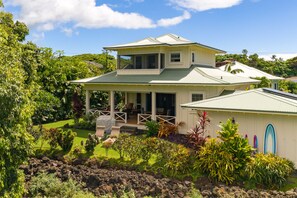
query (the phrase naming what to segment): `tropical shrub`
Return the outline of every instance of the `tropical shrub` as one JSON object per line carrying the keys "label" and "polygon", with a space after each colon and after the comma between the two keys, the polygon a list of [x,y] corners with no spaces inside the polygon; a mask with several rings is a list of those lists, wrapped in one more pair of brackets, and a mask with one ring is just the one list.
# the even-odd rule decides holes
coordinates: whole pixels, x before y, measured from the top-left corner
{"label": "tropical shrub", "polygon": [[97,134],[90,134],[89,132],[88,137],[88,139],[86,141],[84,146],[87,153],[93,153],[95,149],[95,147],[99,144],[100,140],[99,139],[96,135]]}
{"label": "tropical shrub", "polygon": [[196,150],[199,150],[201,146],[202,146],[205,144],[206,138],[207,127],[208,127],[210,123],[210,118],[209,120],[207,112],[203,111],[204,112],[197,112],[198,114],[198,119],[197,123],[195,127],[189,131],[188,136],[188,141],[193,145]]}
{"label": "tropical shrub", "polygon": [[42,123],[51,121],[55,120],[55,114],[57,110],[60,106],[61,105],[59,99],[50,93],[43,90],[39,90],[35,96],[34,100],[36,104],[36,108],[33,116],[32,119],[35,124],[42,124]]}
{"label": "tropical shrub", "polygon": [[53,174],[50,174],[42,173],[37,176],[33,177],[29,184],[28,191],[28,197],[63,197],[67,198],[78,197],[86,197],[93,198],[94,196],[90,193],[81,190],[81,186],[74,181],[74,180],[70,179],[67,181],[63,182],[59,179]]}
{"label": "tropical shrub", "polygon": [[183,125],[184,123],[185,122],[180,122],[174,125],[168,124],[163,121],[163,122],[160,123],[159,127],[158,136],[159,138],[164,137],[168,137],[169,135],[178,133],[178,127]]}
{"label": "tropical shrub", "polygon": [[87,114],[82,117],[83,119],[78,121],[74,124],[74,128],[81,129],[92,130],[96,130],[96,116],[94,114],[90,113]]}
{"label": "tropical shrub", "polygon": [[119,153],[121,159],[122,158],[124,157],[124,152],[128,152],[127,151],[126,149],[129,144],[129,139],[130,135],[125,133],[121,133],[115,142],[112,146],[112,150],[113,149]]}
{"label": "tropical shrub", "polygon": [[145,126],[147,130],[147,135],[148,137],[157,136],[158,134],[160,125],[159,124],[157,121],[151,120],[153,121],[147,121],[145,124]]}
{"label": "tropical shrub", "polygon": [[153,154],[157,153],[157,152],[159,145],[160,139],[159,139],[156,137],[151,137],[149,138],[143,139],[141,143],[142,145],[140,153],[140,157],[147,163],[152,156]]}
{"label": "tropical shrub", "polygon": [[242,137],[239,133],[238,126],[240,126],[236,123],[235,123],[230,119],[228,119],[226,123],[220,125],[221,129],[218,133],[219,134],[218,138],[222,141],[221,147],[222,146],[224,150],[231,154],[234,162],[235,163],[234,172],[237,175],[239,175],[241,171],[245,168],[246,164],[250,161],[253,150],[253,149],[249,144],[247,139]]}
{"label": "tropical shrub", "polygon": [[249,181],[256,185],[260,185],[261,187],[274,188],[279,188],[286,182],[288,177],[292,172],[294,169],[294,163],[291,161],[287,159],[279,157],[273,154],[267,154],[259,153],[254,156],[254,157],[247,165],[245,169],[245,172]]}
{"label": "tropical shrub", "polygon": [[164,165],[164,169],[172,174],[172,175],[176,175],[178,173],[187,171],[187,170],[189,167],[190,152],[188,148],[187,148],[182,145],[178,144],[179,145],[171,143],[171,151],[168,152],[163,154],[163,158],[165,154],[167,156],[168,156],[166,161]]}
{"label": "tropical shrub", "polygon": [[234,163],[232,154],[223,149],[221,142],[217,141],[217,139],[213,138],[211,138],[206,141],[205,145],[201,147],[198,154],[198,158],[194,165],[194,168],[199,171],[201,171],[206,174],[207,174],[209,178],[215,181],[219,181],[224,182],[228,184],[232,183],[236,178],[235,174],[234,176],[234,171],[236,164]]}
{"label": "tropical shrub", "polygon": [[204,173],[205,173],[212,179],[216,181],[220,181],[229,184],[233,182],[240,177],[246,166],[248,162],[250,162],[253,149],[245,138],[241,137],[238,131],[238,124],[235,123],[234,124],[230,118],[225,124],[221,124],[221,129],[218,133],[219,135],[217,140],[212,138],[207,141],[204,146],[201,147],[198,155],[198,159],[195,163],[195,167]]}
{"label": "tropical shrub", "polygon": [[69,129],[65,131],[63,129],[59,128],[58,131],[58,135],[57,140],[59,145],[65,153],[66,152],[67,152],[71,150],[73,143],[73,141],[76,135],[76,133]]}
{"label": "tropical shrub", "polygon": [[43,128],[42,131],[43,129],[43,136],[45,140],[48,140],[48,142],[53,150],[54,149],[58,146],[58,139],[59,135],[58,134],[59,132],[57,128],[53,128],[47,129]]}
{"label": "tropical shrub", "polygon": [[142,140],[140,138],[133,136],[130,135],[126,140],[125,145],[125,156],[129,158],[131,162],[131,163],[135,163],[140,159],[141,151],[143,148]]}
{"label": "tropical shrub", "polygon": [[72,97],[72,109],[74,118],[74,122],[77,123],[79,122],[79,118],[81,118],[84,112],[84,105],[78,92],[79,92],[79,89],[77,89],[74,93]]}

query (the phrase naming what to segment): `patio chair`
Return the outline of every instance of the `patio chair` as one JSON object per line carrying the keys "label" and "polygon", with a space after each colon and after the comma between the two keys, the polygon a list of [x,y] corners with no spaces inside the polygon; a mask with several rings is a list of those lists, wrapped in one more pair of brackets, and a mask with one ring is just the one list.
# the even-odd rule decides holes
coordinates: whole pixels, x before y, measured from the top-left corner
{"label": "patio chair", "polygon": [[104,137],[105,127],[106,126],[97,126],[96,129],[96,133],[95,133],[98,138],[101,139]]}
{"label": "patio chair", "polygon": [[111,132],[110,137],[119,137],[120,133],[120,127],[118,126],[112,126],[112,128]]}

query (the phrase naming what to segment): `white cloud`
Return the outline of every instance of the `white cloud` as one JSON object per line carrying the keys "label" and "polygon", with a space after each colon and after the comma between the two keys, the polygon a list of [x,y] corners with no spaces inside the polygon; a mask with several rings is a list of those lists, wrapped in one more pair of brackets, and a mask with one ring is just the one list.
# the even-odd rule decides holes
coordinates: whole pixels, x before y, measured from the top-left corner
{"label": "white cloud", "polygon": [[108,5],[104,4],[97,6],[95,0],[36,0],[28,2],[28,0],[8,0],[10,5],[16,6],[20,6],[19,20],[23,21],[31,27],[35,27],[41,31],[46,31],[51,30],[62,24],[71,22],[75,27],[94,28],[100,28],[113,27],[129,29],[146,28],[152,28],[156,26],[152,20],[138,13],[123,13],[112,10]]}
{"label": "white cloud", "polygon": [[45,35],[44,32],[40,32],[42,33],[33,33],[32,36],[32,40],[33,42],[37,42],[44,39]]}
{"label": "white cloud", "polygon": [[240,4],[242,0],[170,0],[171,2],[172,3],[180,7],[197,11],[204,11],[212,9],[225,8],[231,7],[236,5]]}
{"label": "white cloud", "polygon": [[264,58],[266,60],[272,60],[272,56],[275,55],[276,55],[276,58],[282,58],[284,60],[291,59],[289,58],[297,57],[297,53],[276,53],[274,54],[265,54],[259,55],[260,58]]}
{"label": "white cloud", "polygon": [[183,15],[171,18],[166,18],[158,20],[157,24],[158,26],[162,26],[164,27],[176,25],[180,23],[185,20],[190,19],[191,17],[190,13],[186,11],[184,11]]}
{"label": "white cloud", "polygon": [[[62,29],[67,35],[71,35],[73,32],[73,28],[79,27],[86,28],[108,28],[110,27],[127,29],[154,28],[160,26],[166,26],[175,25],[181,23],[182,21],[191,17],[189,12],[185,11],[183,15],[171,18],[166,18],[155,21],[138,13],[129,12],[119,12],[114,10],[109,6],[105,4],[97,5],[95,0],[36,0],[28,2],[28,0],[8,0],[10,6],[20,6],[20,11],[18,14],[18,20],[20,20],[39,31],[47,31],[52,30],[58,27]],[[72,24],[71,31],[62,27],[66,24]],[[144,0],[130,0],[128,1],[141,2]]]}
{"label": "white cloud", "polygon": [[66,34],[66,36],[70,36],[68,37],[72,36],[73,32],[73,29],[69,28],[62,28],[62,30],[60,30]]}

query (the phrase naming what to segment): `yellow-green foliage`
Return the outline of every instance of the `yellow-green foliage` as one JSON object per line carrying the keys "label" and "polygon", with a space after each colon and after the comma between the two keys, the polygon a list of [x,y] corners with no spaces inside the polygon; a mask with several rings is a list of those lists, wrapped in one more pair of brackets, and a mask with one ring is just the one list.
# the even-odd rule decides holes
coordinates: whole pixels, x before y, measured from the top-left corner
{"label": "yellow-green foliage", "polygon": [[226,123],[221,125],[221,130],[217,133],[219,134],[218,139],[210,139],[206,142],[205,146],[201,147],[201,150],[198,154],[198,159],[195,166],[197,168],[208,175],[212,180],[224,182],[228,184],[232,183],[239,178],[247,163],[250,161],[253,148],[249,145],[247,140],[241,137],[238,131],[238,124],[233,123],[229,118]]}
{"label": "yellow-green foliage", "polygon": [[290,160],[283,158],[277,156],[272,154],[267,154],[259,153],[255,155],[255,157],[248,164],[245,169],[245,172],[249,180],[253,183],[257,185],[261,185],[262,187],[273,188],[278,188],[282,186],[286,181],[288,177],[292,172],[294,169],[294,164]]}
{"label": "yellow-green foliage", "polygon": [[216,181],[221,181],[227,183],[232,183],[236,178],[234,174],[234,172],[236,164],[233,160],[233,158],[232,154],[228,152],[222,147],[222,143],[218,141],[214,138],[211,138],[206,141],[205,145],[201,148],[198,155],[199,159],[197,160],[195,164],[195,168],[202,171],[202,172],[207,174],[210,178]]}
{"label": "yellow-green foliage", "polygon": [[235,174],[239,175],[242,170],[250,160],[253,149],[249,144],[247,139],[243,138],[239,133],[238,126],[240,126],[236,123],[233,123],[231,119],[229,119],[225,124],[221,124],[221,130],[217,133],[219,134],[218,138],[223,141],[222,142],[221,146],[223,147],[223,150],[231,154],[233,160],[235,164],[234,171]]}

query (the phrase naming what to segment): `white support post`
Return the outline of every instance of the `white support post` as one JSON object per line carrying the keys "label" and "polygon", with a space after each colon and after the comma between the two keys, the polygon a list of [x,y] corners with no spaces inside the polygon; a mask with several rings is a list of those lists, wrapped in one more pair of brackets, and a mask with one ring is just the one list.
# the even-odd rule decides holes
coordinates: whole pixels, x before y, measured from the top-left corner
{"label": "white support post", "polygon": [[161,55],[162,54],[158,53],[158,68],[160,71],[161,67]]}
{"label": "white support post", "polygon": [[114,91],[110,91],[110,114],[113,119],[114,117],[114,113],[115,105],[114,101],[115,103],[114,98]]}
{"label": "white support post", "polygon": [[125,92],[125,99],[124,103],[127,104],[128,102],[128,94],[129,93]]}
{"label": "white support post", "polygon": [[90,91],[88,90],[86,90],[86,114],[88,114],[90,110]]}
{"label": "white support post", "polygon": [[152,100],[151,98],[152,102],[152,106],[151,109],[152,107],[151,111],[152,115],[152,120],[156,120],[156,92],[152,92],[151,94]]}
{"label": "white support post", "polygon": [[117,63],[116,68],[119,69],[120,69],[120,55],[117,55]]}

